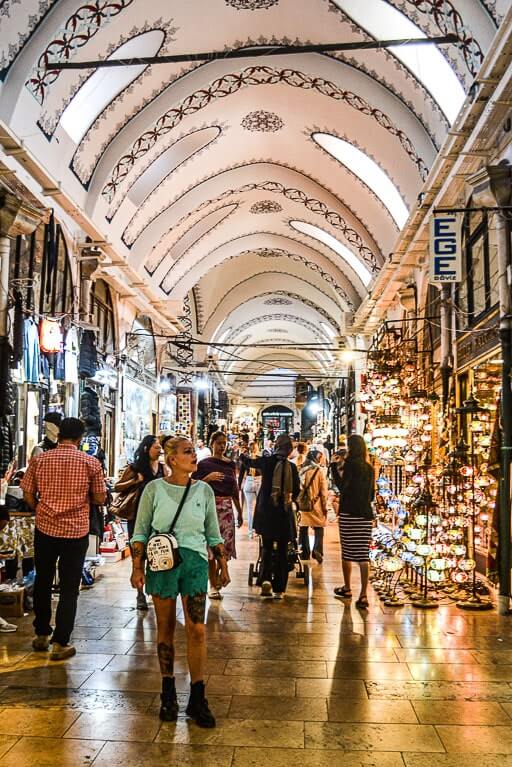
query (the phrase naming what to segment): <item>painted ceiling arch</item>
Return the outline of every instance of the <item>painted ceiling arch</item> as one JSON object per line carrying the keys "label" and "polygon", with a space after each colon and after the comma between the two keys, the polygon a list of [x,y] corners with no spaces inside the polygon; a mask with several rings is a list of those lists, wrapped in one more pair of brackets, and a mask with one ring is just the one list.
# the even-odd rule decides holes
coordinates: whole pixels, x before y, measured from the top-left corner
{"label": "painted ceiling arch", "polygon": [[291,270],[310,279],[313,274],[317,274],[322,278],[323,290],[341,306],[346,304],[351,310],[358,304],[359,297],[352,284],[336,263],[320,251],[302,243],[298,238],[274,234],[266,231],[231,239],[215,250],[198,259],[194,265],[176,284],[173,293],[178,298],[187,294],[195,284],[206,291],[210,290],[211,279],[215,279],[222,268],[221,280],[230,279],[231,270],[238,275],[277,267],[282,270]]}
{"label": "painted ceiling arch", "polygon": [[[436,86],[397,49],[367,50],[163,64],[98,78],[99,69],[54,71],[49,61],[105,59],[125,50],[166,54],[238,48],[265,44],[353,42],[394,37],[382,9],[397,14],[420,35],[457,34],[458,43],[435,49],[463,96],[468,90],[510,4],[510,0],[365,0],[365,15],[355,0],[153,0],[2,0],[0,11],[0,117],[79,209],[84,212],[159,299],[186,303],[185,312],[204,340],[217,339],[231,327],[227,337],[240,344],[245,335],[252,344],[278,337],[296,343],[333,338],[370,289],[372,280],[393,250],[402,221],[413,205],[451,125]],[[314,134],[328,135],[331,147],[344,142],[367,159],[370,172],[363,177],[315,142]],[[388,179],[402,203],[400,216],[393,216],[371,172],[372,162]],[[98,83],[98,92],[83,115],[75,108],[73,128],[65,120],[91,83]],[[329,370],[328,358],[314,351],[307,361],[313,372]],[[288,356],[291,368],[306,364],[307,355],[295,351]],[[250,353],[252,362],[272,352],[256,349]],[[314,239],[311,226],[324,232],[324,239]],[[248,356],[243,345],[236,354]]]}
{"label": "painted ceiling arch", "polygon": [[[239,280],[235,277],[230,284],[225,285],[219,299],[211,303],[205,313],[203,332],[208,338],[225,315],[232,322],[232,313],[242,305],[245,312],[249,310],[252,301],[257,302],[259,310],[269,296],[277,297],[283,301],[283,305],[290,304],[296,305],[302,302],[301,296],[305,291],[306,280],[302,277],[286,272],[268,270],[261,273],[255,273],[244,279]],[[341,313],[339,306],[326,295],[318,285],[309,284],[310,290],[307,302],[317,322],[322,320],[330,322],[335,327],[339,326]]]}

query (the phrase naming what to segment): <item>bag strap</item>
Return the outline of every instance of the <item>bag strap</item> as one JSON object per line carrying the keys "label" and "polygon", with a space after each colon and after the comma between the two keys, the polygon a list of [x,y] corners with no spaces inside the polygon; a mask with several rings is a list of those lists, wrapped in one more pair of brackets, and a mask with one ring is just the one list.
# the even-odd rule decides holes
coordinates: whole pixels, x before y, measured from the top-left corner
{"label": "bag strap", "polygon": [[175,526],[183,508],[190,489],[192,483],[192,479],[190,477],[181,499],[179,503],[178,508],[173,520],[169,529],[169,533],[168,534],[172,535]]}
{"label": "bag strap", "polygon": [[308,492],[311,485],[319,470],[318,466],[313,472],[313,473],[308,483],[304,488],[304,492],[306,493]]}

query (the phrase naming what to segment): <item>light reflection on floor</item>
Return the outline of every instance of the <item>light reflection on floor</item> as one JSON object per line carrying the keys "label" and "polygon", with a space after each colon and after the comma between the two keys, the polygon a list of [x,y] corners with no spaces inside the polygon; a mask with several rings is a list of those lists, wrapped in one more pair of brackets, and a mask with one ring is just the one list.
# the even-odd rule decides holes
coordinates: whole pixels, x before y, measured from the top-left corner
{"label": "light reflection on floor", "polygon": [[[18,634],[0,635],[0,767],[81,767],[159,767],[177,765],[264,767],[343,765],[347,767],[458,767],[467,764],[467,753],[478,753],[478,767],[512,767],[512,639],[509,620],[492,613],[473,615],[448,604],[426,614],[407,606],[401,609],[383,608],[373,593],[368,615],[332,598],[332,588],[340,583],[336,528],[328,530],[325,564],[312,564],[313,576],[309,591],[293,576],[284,602],[261,602],[256,589],[247,587],[247,572],[258,546],[239,534],[239,558],[232,566],[233,583],[222,602],[209,605],[208,697],[219,722],[216,730],[202,731],[181,716],[178,724],[161,724],[158,719],[159,676],[155,650],[154,611],[140,617],[133,608],[134,598],[128,583],[129,563],[109,565],[94,589],[82,593],[74,640],[79,654],[69,662],[50,663],[44,655],[30,653],[31,619],[21,620]],[[177,634],[176,676],[181,708],[185,707],[188,687],[182,614]]]}

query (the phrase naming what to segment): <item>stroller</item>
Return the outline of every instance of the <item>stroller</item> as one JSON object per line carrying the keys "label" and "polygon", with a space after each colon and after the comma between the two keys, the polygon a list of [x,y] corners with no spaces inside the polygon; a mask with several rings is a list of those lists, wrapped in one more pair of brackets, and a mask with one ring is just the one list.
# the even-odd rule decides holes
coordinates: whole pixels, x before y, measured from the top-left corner
{"label": "stroller", "polygon": [[[294,542],[288,543],[288,568],[289,572],[295,571],[295,575],[297,579],[302,579],[306,588],[309,584],[310,580],[310,569],[308,564],[304,564],[300,558],[298,544],[296,534]],[[262,539],[258,535],[258,557],[256,563],[250,563],[248,574],[248,586],[256,585],[261,586],[262,543]],[[299,520],[300,516],[298,511],[295,511],[296,531],[299,529]]]}

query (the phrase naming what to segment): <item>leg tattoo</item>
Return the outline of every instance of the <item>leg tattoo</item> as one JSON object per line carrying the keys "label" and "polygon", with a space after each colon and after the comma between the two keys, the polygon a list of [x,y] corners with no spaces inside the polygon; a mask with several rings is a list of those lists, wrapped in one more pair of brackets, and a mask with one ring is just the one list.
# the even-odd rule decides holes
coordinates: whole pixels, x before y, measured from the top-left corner
{"label": "leg tattoo", "polygon": [[172,676],[174,672],[174,663],[175,651],[173,645],[167,644],[163,642],[158,643],[157,651],[160,667],[161,674],[164,676]]}
{"label": "leg tattoo", "polygon": [[195,624],[204,623],[205,619],[206,594],[202,593],[194,596],[188,596],[186,606],[187,614],[191,622]]}

